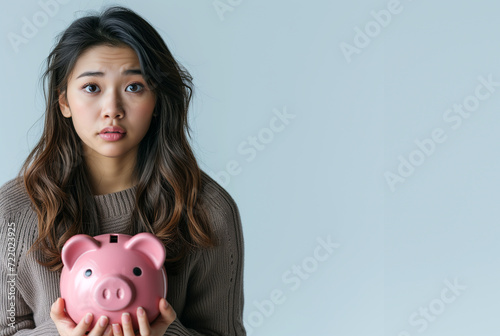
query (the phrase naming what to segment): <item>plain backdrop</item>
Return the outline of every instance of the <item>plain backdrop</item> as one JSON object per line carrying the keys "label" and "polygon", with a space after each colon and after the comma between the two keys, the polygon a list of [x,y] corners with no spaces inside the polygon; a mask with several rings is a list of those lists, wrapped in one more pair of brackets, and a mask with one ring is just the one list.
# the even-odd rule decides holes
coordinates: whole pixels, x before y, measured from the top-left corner
{"label": "plain backdrop", "polygon": [[[492,0],[475,2],[417,0],[365,1],[160,0],[119,2],[135,10],[157,28],[177,60],[192,73],[196,87],[190,114],[193,147],[202,168],[220,182],[234,198],[241,212],[245,243],[244,280],[245,297],[244,318],[250,335],[429,336],[498,335],[498,313],[500,306],[498,259],[500,248],[499,204],[500,40],[499,3]],[[0,11],[1,60],[0,184],[12,179],[42,132],[44,104],[39,80],[44,62],[55,41],[55,37],[75,19],[92,10],[98,10],[118,2],[98,1],[29,0],[4,2]],[[20,45],[11,41],[24,37]]]}

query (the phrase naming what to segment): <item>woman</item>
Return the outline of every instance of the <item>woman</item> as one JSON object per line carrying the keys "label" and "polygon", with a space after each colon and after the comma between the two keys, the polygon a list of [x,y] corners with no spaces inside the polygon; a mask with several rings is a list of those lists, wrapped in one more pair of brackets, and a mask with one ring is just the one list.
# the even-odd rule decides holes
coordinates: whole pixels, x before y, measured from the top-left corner
{"label": "woman", "polygon": [[0,335],[84,335],[93,318],[100,320],[88,335],[134,335],[129,314],[123,314],[121,324],[109,325],[108,317],[88,315],[80,321],[72,321],[64,311],[65,300],[58,298],[62,246],[73,235],[83,233],[94,236],[99,234],[152,232],[163,241],[167,251],[165,265],[168,276],[168,298],[160,301],[160,316],[149,325],[145,311],[137,310],[140,335],[246,335],[242,321],[243,299],[243,240],[239,211],[233,199],[224,189],[199,168],[188,141],[187,113],[192,91],[191,76],[174,59],[161,37],[151,25],[131,10],[116,6],[106,10],[100,15],[91,15],[75,20],[63,33],[47,59],[47,68],[44,74],[47,106],[43,133],[39,142],[26,160],[17,178],[6,183],[0,190],[0,248],[8,260],[0,264],[0,288],[9,290],[0,293],[0,311],[8,313],[0,316]]}

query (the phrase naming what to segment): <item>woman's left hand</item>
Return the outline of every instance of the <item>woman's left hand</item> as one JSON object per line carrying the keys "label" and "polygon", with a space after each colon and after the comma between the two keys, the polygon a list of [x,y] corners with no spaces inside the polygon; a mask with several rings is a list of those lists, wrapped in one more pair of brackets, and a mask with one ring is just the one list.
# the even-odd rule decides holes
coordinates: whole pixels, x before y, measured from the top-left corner
{"label": "woman's left hand", "polygon": [[177,317],[176,313],[164,298],[162,298],[159,303],[160,315],[155,319],[151,325],[149,324],[146,312],[141,308],[137,308],[137,314],[139,329],[138,334],[135,334],[133,328],[130,314],[127,313],[123,314],[121,320],[122,324],[113,324],[112,328],[114,336],[132,336],[136,335],[147,336],[163,336],[168,327]]}

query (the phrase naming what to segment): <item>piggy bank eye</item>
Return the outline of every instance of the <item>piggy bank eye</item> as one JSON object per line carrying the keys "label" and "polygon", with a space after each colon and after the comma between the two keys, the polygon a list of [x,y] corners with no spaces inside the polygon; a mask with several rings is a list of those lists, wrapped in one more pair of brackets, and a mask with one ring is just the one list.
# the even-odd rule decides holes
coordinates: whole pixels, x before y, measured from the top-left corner
{"label": "piggy bank eye", "polygon": [[90,277],[92,275],[92,271],[91,269],[87,269],[84,274],[86,278],[87,277]]}
{"label": "piggy bank eye", "polygon": [[141,268],[137,267],[136,266],[133,270],[133,274],[137,276],[139,276],[143,273],[142,272]]}

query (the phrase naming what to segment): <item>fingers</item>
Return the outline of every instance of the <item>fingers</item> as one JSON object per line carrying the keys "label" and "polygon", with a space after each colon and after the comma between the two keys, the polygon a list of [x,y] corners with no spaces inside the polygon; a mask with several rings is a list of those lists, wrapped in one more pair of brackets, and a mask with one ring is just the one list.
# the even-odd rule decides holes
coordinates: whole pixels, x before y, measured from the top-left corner
{"label": "fingers", "polygon": [[[113,324],[113,330],[114,336],[120,336],[124,335],[127,336],[131,336],[135,335],[133,328],[133,323],[132,325],[131,317],[129,313],[122,313],[122,322],[123,332],[121,327],[117,324]],[[139,334],[142,336],[147,336],[151,335],[151,328],[145,311],[142,307],[138,307],[137,312],[137,316],[139,328]]]}
{"label": "fingers", "polygon": [[[112,335],[117,336],[134,336],[135,334],[133,328],[132,321],[129,313],[123,313],[121,319],[122,325],[117,323],[108,325],[104,332],[104,336]],[[102,332],[102,329],[97,329],[97,325],[92,331],[93,333],[95,330],[96,334],[95,335],[102,335],[98,332]],[[141,331],[141,335],[150,335],[148,334],[143,334]],[[94,336],[92,333],[88,336]]]}
{"label": "fingers", "polygon": [[140,335],[145,335],[143,336],[151,335],[151,329],[146,312],[145,311],[142,307],[138,307],[137,312],[138,323],[139,327]]}
{"label": "fingers", "polygon": [[[64,311],[64,301],[62,298],[58,298],[51,307],[50,315],[54,322],[60,334],[83,335],[85,334],[93,320],[93,316],[91,313],[87,313],[80,321],[77,326],[73,321]],[[109,325],[109,319],[105,316],[101,316],[94,327],[88,335],[91,336],[112,336],[112,329]]]}
{"label": "fingers", "polygon": [[113,335],[116,336],[122,336],[123,334],[121,327],[119,324],[114,324],[112,325]]}
{"label": "fingers", "polygon": [[111,332],[111,328],[112,327],[108,326],[109,321],[108,317],[102,315],[96,323],[93,329],[90,331],[89,336],[94,336],[109,335]]}
{"label": "fingers", "polygon": [[106,328],[106,329],[103,336],[111,336],[113,335],[113,331],[112,326],[110,323]]}
{"label": "fingers", "polygon": [[[137,317],[139,329],[139,334],[143,336],[148,336],[154,334],[164,334],[168,327],[177,317],[175,312],[173,309],[163,297],[159,302],[160,316],[154,321],[153,325],[150,325],[146,312],[142,307],[138,307],[137,312]],[[135,335],[131,318],[130,313],[123,313],[121,319],[121,326],[118,324],[113,324],[113,336],[131,336]]]}
{"label": "fingers", "polygon": [[76,326],[74,329],[74,333],[75,331],[77,335],[84,335],[85,333],[88,329],[93,319],[93,315],[91,313],[87,313]]}
{"label": "fingers", "polygon": [[74,335],[84,335],[89,326],[92,321],[92,314],[88,314],[82,318],[80,322],[76,325],[70,317],[65,313],[64,308],[64,301],[62,298],[58,298],[51,307],[50,315],[56,326],[56,327],[61,335],[73,334]]}
{"label": "fingers", "polygon": [[[148,336],[154,332],[161,331],[162,335],[168,327],[176,318],[176,313],[163,297],[159,302],[160,314],[151,327],[145,311],[141,306],[137,310],[137,316],[140,335]],[[64,310],[64,300],[59,298],[52,305],[50,314],[57,326],[59,331],[63,328],[67,331],[71,330],[75,334],[83,336],[88,329],[94,317],[91,313],[86,314],[77,325],[67,316]],[[106,316],[102,316],[96,322],[94,327],[87,336],[124,336],[131,336],[135,335],[131,317],[129,313],[123,313],[121,319],[122,325],[116,324],[110,325],[109,320]]]}
{"label": "fingers", "polygon": [[123,313],[121,319],[122,323],[122,327],[124,335],[128,336],[132,336],[135,334],[134,333],[131,316],[129,313]]}

